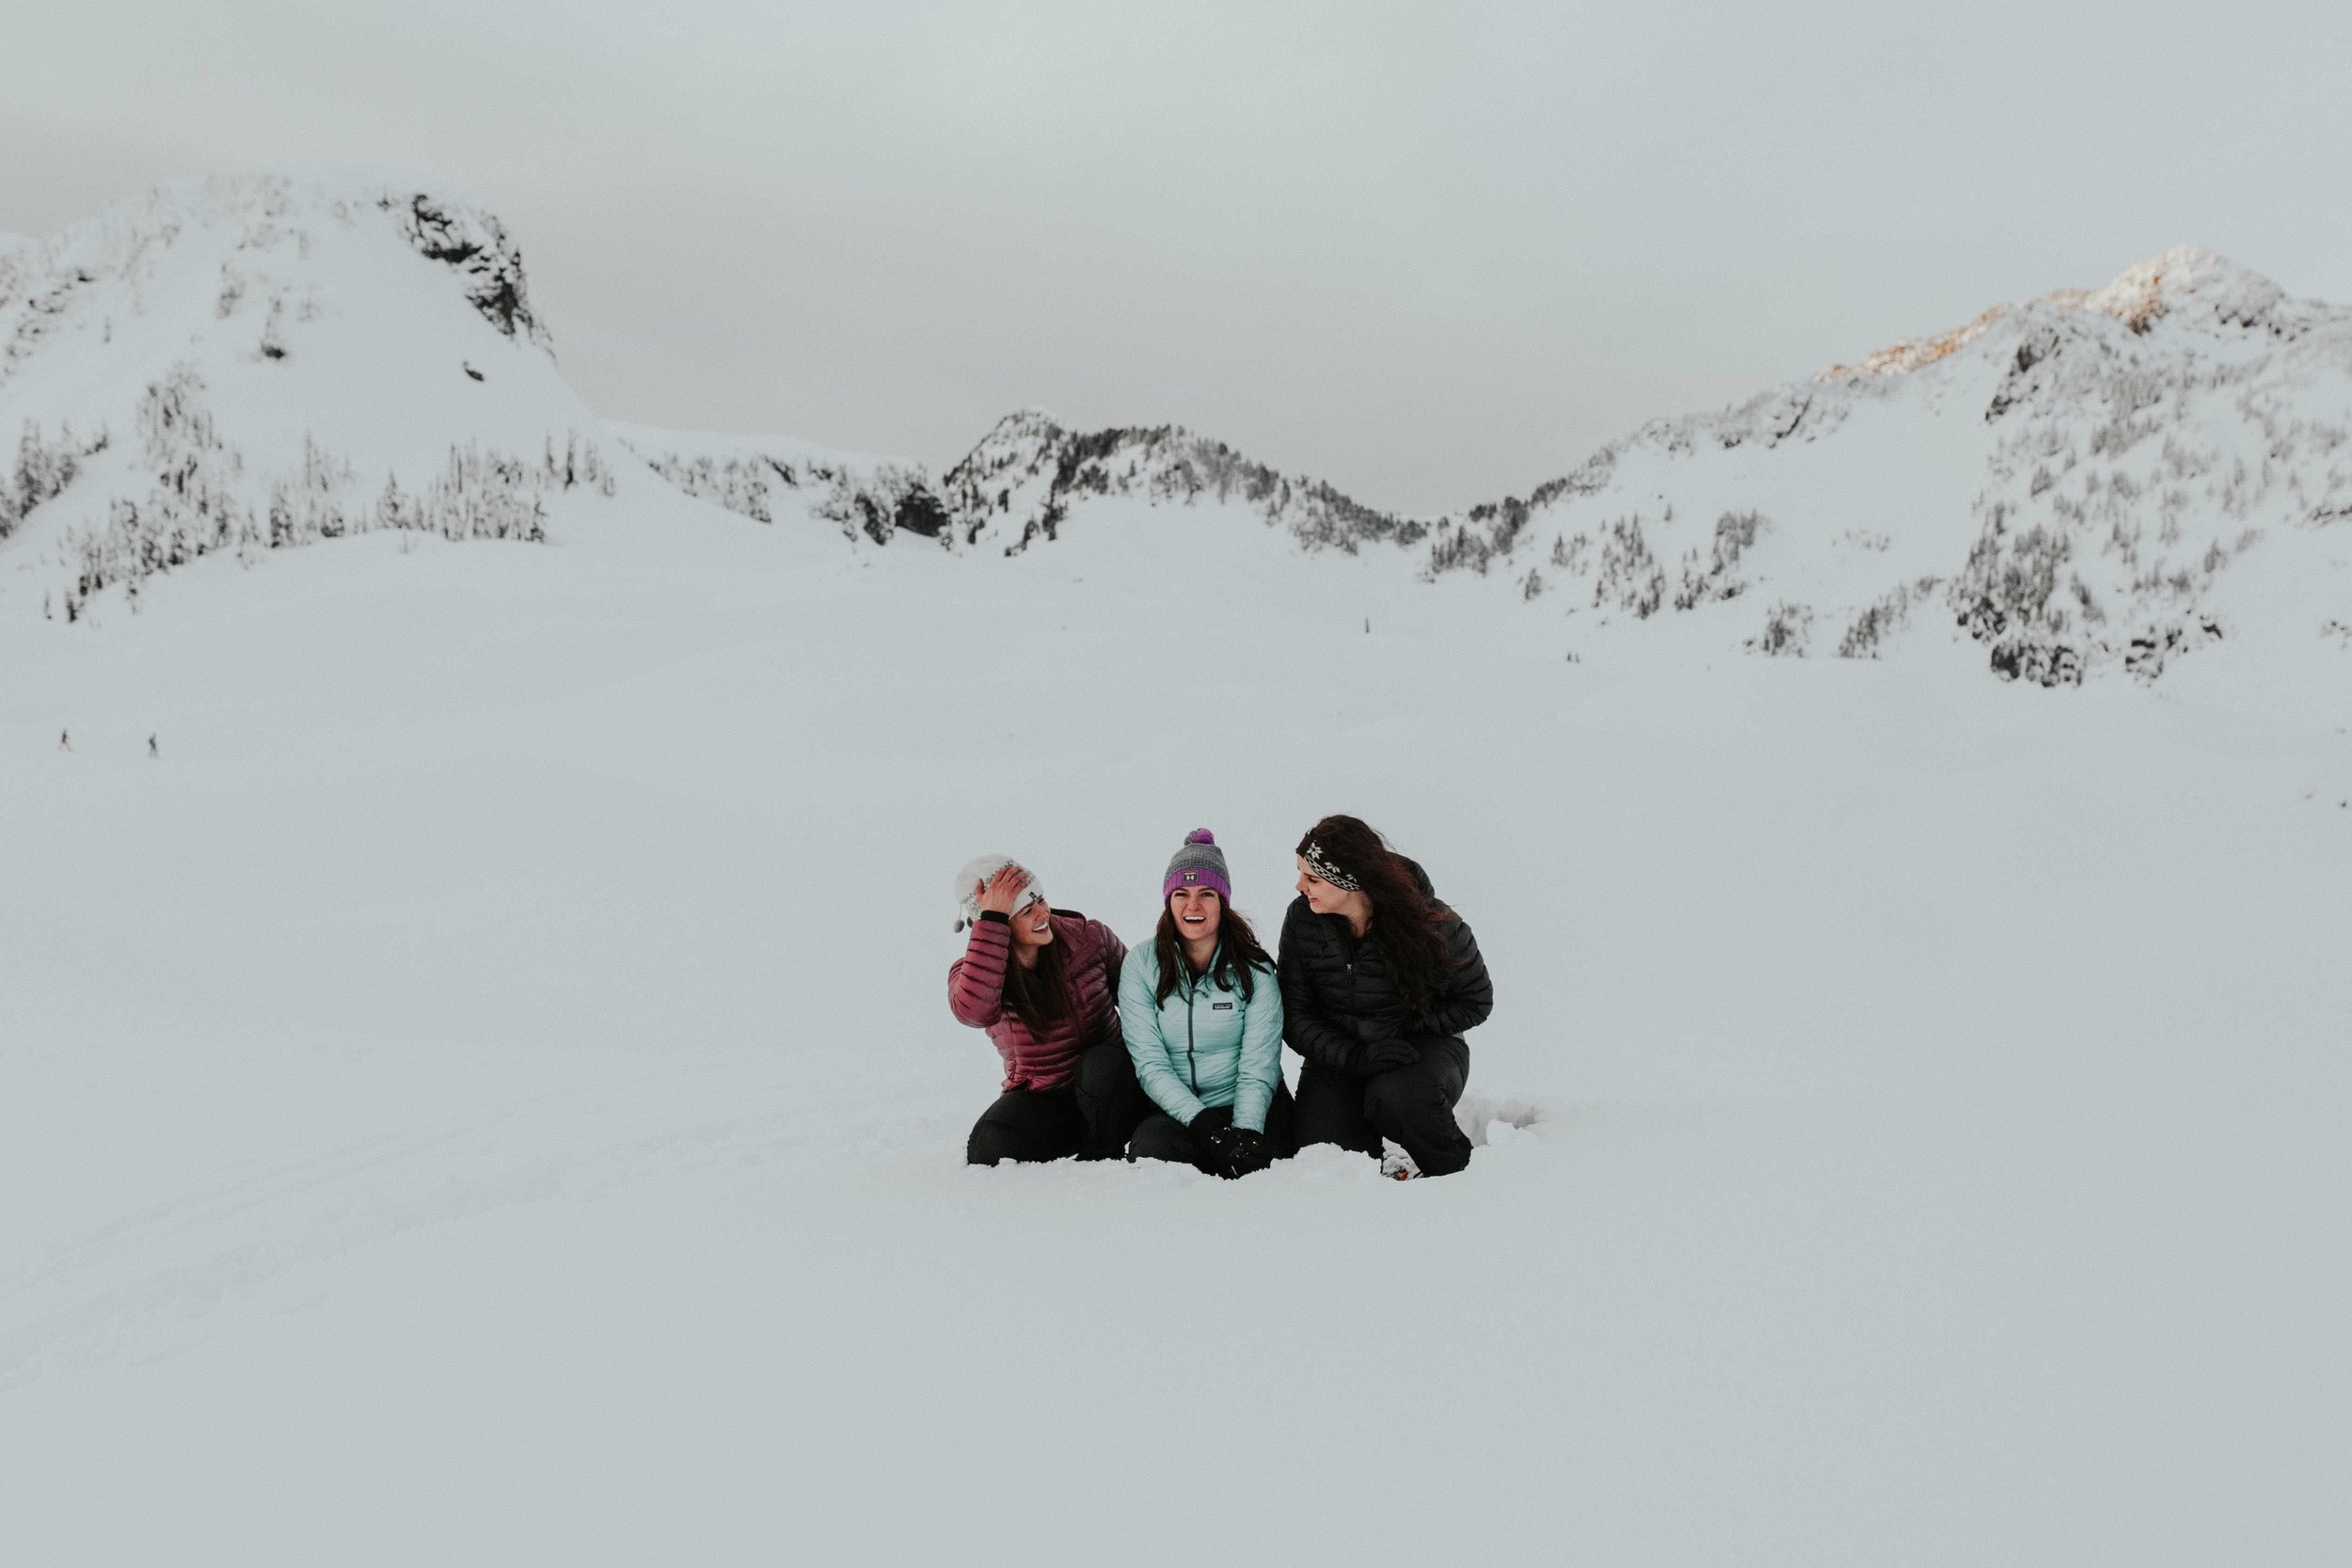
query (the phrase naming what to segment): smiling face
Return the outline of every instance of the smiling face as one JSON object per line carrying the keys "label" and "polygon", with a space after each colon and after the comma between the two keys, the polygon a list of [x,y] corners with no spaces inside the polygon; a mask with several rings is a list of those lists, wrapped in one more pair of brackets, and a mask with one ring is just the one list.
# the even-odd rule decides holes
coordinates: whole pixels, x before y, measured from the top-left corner
{"label": "smiling face", "polygon": [[1295,886],[1297,892],[1306,898],[1311,910],[1318,914],[1341,913],[1340,901],[1346,897],[1345,894],[1323,879],[1312,871],[1304,856],[1295,858],[1299,874]]}
{"label": "smiling face", "polygon": [[1302,855],[1296,859],[1299,875],[1295,884],[1296,891],[1305,897],[1311,911],[1317,914],[1341,915],[1348,918],[1359,934],[1368,926],[1372,908],[1369,896],[1361,891],[1343,891],[1316,875]]}
{"label": "smiling face", "polygon": [[1011,937],[1016,949],[1038,949],[1049,945],[1054,939],[1050,924],[1051,909],[1042,898],[1038,898],[1012,911],[1009,917]]}
{"label": "smiling face", "polygon": [[1207,942],[1216,939],[1221,921],[1221,899],[1214,889],[1202,886],[1178,888],[1168,896],[1168,907],[1180,936],[1187,942]]}

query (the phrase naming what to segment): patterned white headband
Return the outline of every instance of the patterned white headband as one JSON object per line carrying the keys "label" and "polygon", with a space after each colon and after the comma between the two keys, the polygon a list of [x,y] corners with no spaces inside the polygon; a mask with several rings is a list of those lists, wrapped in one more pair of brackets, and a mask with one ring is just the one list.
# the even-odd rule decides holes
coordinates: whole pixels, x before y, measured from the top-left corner
{"label": "patterned white headband", "polygon": [[1311,872],[1320,879],[1342,891],[1353,892],[1361,891],[1361,882],[1342,871],[1326,857],[1319,842],[1310,840],[1303,856]]}

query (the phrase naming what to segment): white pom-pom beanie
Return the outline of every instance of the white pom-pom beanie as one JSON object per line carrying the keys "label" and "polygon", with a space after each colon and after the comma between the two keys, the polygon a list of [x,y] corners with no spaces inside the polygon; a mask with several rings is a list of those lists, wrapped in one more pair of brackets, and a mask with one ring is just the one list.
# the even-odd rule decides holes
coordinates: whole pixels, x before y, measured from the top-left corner
{"label": "white pom-pom beanie", "polygon": [[[1001,869],[1020,863],[1003,854],[985,854],[967,862],[955,875],[953,893],[961,911],[955,928],[958,932],[977,922],[979,915],[978,901],[986,883]],[[1033,902],[1042,901],[1044,896],[1040,883],[1032,872],[1014,907],[1014,912]]]}

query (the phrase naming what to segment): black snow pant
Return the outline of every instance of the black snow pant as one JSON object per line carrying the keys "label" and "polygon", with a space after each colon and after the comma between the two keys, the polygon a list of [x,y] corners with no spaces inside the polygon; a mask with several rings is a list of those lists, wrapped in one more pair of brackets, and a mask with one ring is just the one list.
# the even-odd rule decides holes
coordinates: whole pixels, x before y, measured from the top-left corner
{"label": "black snow pant", "polygon": [[[1188,1126],[1155,1109],[1136,1128],[1128,1147],[1129,1159],[1153,1159],[1189,1164],[1215,1175],[1209,1161],[1210,1150],[1197,1134],[1232,1121],[1232,1107],[1207,1107]],[[1264,1131],[1274,1158],[1287,1158],[1294,1150],[1292,1140],[1295,1120],[1294,1102],[1286,1085],[1281,1085],[1269,1105]]]}
{"label": "black snow pant", "polygon": [[1148,1106],[1134,1073],[1132,1061],[1120,1040],[1115,1038],[1083,1052],[1073,1083],[1053,1090],[1010,1089],[1003,1092],[975,1123],[967,1141],[967,1163],[993,1165],[1004,1161],[1041,1162],[1071,1157],[1093,1160],[1118,1158]]}
{"label": "black snow pant", "polygon": [[1309,1063],[1301,1069],[1295,1119],[1298,1147],[1327,1142],[1378,1157],[1384,1136],[1405,1148],[1424,1176],[1456,1173],[1470,1163],[1473,1147],[1452,1114],[1468,1080],[1469,1048],[1459,1037],[1421,1039],[1416,1063],[1360,1078]]}

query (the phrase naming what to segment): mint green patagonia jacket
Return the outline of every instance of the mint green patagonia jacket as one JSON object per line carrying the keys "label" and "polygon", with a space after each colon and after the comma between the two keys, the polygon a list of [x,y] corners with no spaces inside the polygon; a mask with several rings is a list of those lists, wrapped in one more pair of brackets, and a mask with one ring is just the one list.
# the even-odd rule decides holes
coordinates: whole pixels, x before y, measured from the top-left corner
{"label": "mint green patagonia jacket", "polygon": [[1124,1037],[1142,1088],[1161,1110],[1187,1127],[1205,1107],[1232,1105],[1235,1126],[1262,1132],[1280,1079],[1283,1012],[1279,980],[1270,966],[1253,973],[1253,994],[1245,999],[1235,975],[1232,990],[1184,972],[1164,1004],[1154,1003],[1159,973],[1153,943],[1148,941],[1130,949],[1122,965],[1119,1002]]}

